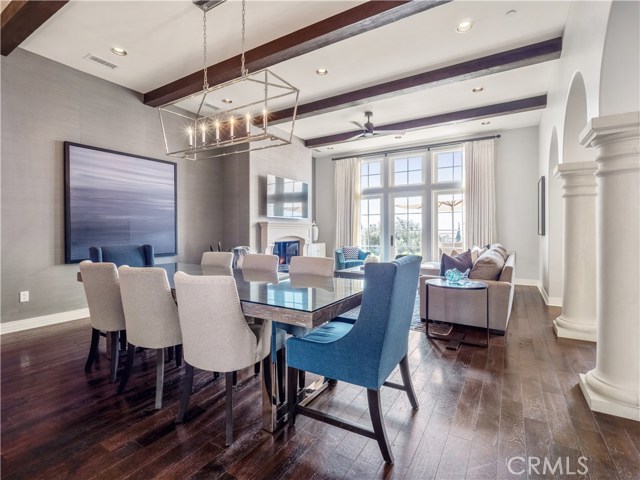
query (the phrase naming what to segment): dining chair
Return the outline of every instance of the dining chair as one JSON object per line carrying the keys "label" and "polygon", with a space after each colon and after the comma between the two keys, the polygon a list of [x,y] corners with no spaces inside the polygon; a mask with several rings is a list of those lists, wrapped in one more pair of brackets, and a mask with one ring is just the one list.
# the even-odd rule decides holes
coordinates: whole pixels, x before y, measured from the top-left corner
{"label": "dining chair", "polygon": [[174,277],[183,343],[186,372],[180,409],[176,418],[176,423],[183,423],[193,385],[194,368],[215,372],[225,372],[226,394],[226,420],[225,437],[227,447],[233,443],[233,372],[249,367],[266,359],[270,351],[271,322],[267,320],[260,324],[248,324],[243,314],[234,278],[223,276],[191,276],[179,271]]}
{"label": "dining chair", "polygon": [[165,269],[158,267],[136,267],[122,266],[118,269],[120,277],[122,302],[128,335],[127,336],[128,344],[126,366],[119,385],[118,393],[124,392],[133,366],[136,347],[156,349],[156,386],[155,409],[161,409],[162,403],[164,376],[164,348],[176,347],[176,366],[180,366],[182,356],[181,351],[182,338],[177,307],[172,294]]}
{"label": "dining chair", "polygon": [[231,268],[233,259],[233,252],[204,252],[202,256],[201,263],[202,266],[218,267]]}
{"label": "dining chair", "polygon": [[246,254],[243,258],[241,269],[244,270],[256,270],[273,272],[277,272],[279,260],[278,255],[258,254]]}
{"label": "dining chair", "polygon": [[120,291],[118,272],[114,263],[95,263],[89,260],[84,260],[79,265],[84,289],[89,310],[92,329],[92,336],[89,354],[85,366],[85,372],[89,372],[98,354],[99,342],[101,331],[110,334],[110,381],[115,383],[117,373],[119,356],[118,345],[119,335],[124,333],[126,327]]}
{"label": "dining chair", "polygon": [[[289,425],[294,426],[296,414],[301,414],[376,440],[386,463],[393,463],[393,455],[387,439],[381,408],[380,389],[385,386],[405,391],[413,409],[418,409],[418,404],[412,385],[407,357],[409,332],[422,257],[410,255],[388,263],[366,263],[364,274],[364,287],[360,312],[356,323],[341,322],[340,317],[302,337],[291,337],[286,341],[288,372],[288,393]],[[298,405],[298,387],[297,382],[299,369],[314,373],[326,378],[349,383],[366,388],[369,408],[373,431],[355,423],[322,413],[307,406]],[[398,365],[403,384],[388,382],[387,378]]]}
{"label": "dining chair", "polygon": [[309,275],[316,275],[326,277],[333,277],[334,271],[334,264],[335,262],[333,258],[323,257],[295,256],[290,259],[290,267],[289,272],[290,274]]}
{"label": "dining chair", "polygon": [[92,246],[89,248],[90,260],[94,262],[109,262],[113,263],[118,267],[123,265],[127,265],[133,267],[154,266],[154,247],[150,244],[120,244],[122,245]]}

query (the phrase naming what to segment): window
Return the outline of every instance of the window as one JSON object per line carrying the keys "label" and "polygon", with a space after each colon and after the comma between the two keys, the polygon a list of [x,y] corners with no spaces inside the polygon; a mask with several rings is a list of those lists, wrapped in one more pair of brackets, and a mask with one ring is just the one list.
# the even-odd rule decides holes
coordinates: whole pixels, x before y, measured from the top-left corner
{"label": "window", "polygon": [[394,186],[419,184],[423,183],[422,156],[411,156],[413,157],[397,158],[393,159],[393,172]]}
{"label": "window", "polygon": [[377,256],[381,256],[381,197],[369,197],[361,200],[360,225],[360,243],[363,250],[368,251]]}
{"label": "window", "polygon": [[361,189],[378,188],[382,186],[382,162],[378,160],[379,161],[373,161],[365,162],[361,163]]}
{"label": "window", "polygon": [[456,150],[436,151],[434,153],[434,183],[443,183],[462,182],[463,175],[462,162],[463,153],[461,149],[454,149]]}
{"label": "window", "polygon": [[435,197],[434,206],[437,212],[436,221],[438,257],[442,253],[451,254],[452,251],[462,252],[464,245],[464,197],[462,191],[449,191],[445,192],[436,192]]}
{"label": "window", "polygon": [[361,189],[360,206],[360,247],[385,261],[392,260],[395,256],[405,254],[419,254],[426,260],[438,260],[442,251],[450,252],[454,249],[461,251],[464,245],[463,149],[458,145],[431,151],[425,150],[415,150],[410,153],[373,157],[361,163],[360,170]]}

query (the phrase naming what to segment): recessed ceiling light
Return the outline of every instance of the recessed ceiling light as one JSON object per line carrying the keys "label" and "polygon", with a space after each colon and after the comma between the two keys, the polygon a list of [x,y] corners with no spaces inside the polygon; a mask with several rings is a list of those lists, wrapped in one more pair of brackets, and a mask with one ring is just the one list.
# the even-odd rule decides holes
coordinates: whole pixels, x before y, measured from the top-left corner
{"label": "recessed ceiling light", "polygon": [[112,53],[118,56],[125,56],[127,55],[127,51],[122,48],[118,47],[112,47],[111,50]]}
{"label": "recessed ceiling light", "polygon": [[481,125],[488,125],[492,122],[488,121],[485,121],[481,122]]}
{"label": "recessed ceiling light", "polygon": [[396,139],[401,139],[403,138],[402,135],[397,135],[393,137]]}
{"label": "recessed ceiling light", "polygon": [[510,10],[505,13],[505,15],[510,16],[515,16],[517,13],[518,12],[514,9]]}
{"label": "recessed ceiling light", "polygon": [[231,104],[233,101],[232,100],[228,98],[224,98],[223,100],[222,98],[222,102],[226,104]]}
{"label": "recessed ceiling light", "polygon": [[325,68],[319,68],[316,70],[316,74],[320,76],[323,76],[328,74],[329,73],[327,69]]}
{"label": "recessed ceiling light", "polygon": [[473,94],[474,93],[478,93],[483,91],[485,89],[482,87],[476,87],[472,89]]}
{"label": "recessed ceiling light", "polygon": [[473,26],[474,22],[471,20],[464,20],[457,25],[456,30],[457,32],[462,33],[469,31]]}
{"label": "recessed ceiling light", "polygon": [[326,150],[332,150],[335,148],[330,146],[326,148],[328,149]]}

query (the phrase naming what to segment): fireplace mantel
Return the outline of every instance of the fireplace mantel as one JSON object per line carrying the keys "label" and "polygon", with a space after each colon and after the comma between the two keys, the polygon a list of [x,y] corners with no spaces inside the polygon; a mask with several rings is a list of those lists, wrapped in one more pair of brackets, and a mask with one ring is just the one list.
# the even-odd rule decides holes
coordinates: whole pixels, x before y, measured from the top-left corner
{"label": "fireplace mantel", "polygon": [[292,241],[296,240],[300,241],[300,247],[301,255],[308,255],[308,245],[312,243],[312,224],[304,222],[260,222],[261,234],[261,248],[264,253],[271,254],[273,250],[274,242],[279,241]]}

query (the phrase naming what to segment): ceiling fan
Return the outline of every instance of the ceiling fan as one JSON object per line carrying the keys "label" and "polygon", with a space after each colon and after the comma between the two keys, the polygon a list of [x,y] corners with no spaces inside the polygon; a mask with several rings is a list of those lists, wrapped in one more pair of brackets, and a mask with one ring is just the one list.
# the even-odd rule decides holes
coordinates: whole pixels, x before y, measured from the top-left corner
{"label": "ceiling fan", "polygon": [[349,139],[352,140],[362,138],[368,138],[376,136],[393,135],[404,135],[406,131],[402,130],[395,130],[377,129],[371,121],[371,117],[373,116],[373,112],[368,111],[364,114],[367,120],[363,125],[357,122],[353,121],[352,123],[359,127],[363,132]]}

